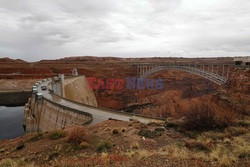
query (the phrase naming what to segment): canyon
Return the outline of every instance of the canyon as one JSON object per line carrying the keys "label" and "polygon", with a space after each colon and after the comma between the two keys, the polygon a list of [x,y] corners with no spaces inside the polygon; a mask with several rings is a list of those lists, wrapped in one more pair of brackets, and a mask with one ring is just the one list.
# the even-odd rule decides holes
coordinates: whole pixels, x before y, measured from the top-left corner
{"label": "canyon", "polygon": [[[42,125],[44,132],[29,133],[11,140],[0,140],[0,165],[13,164],[25,166],[33,165],[38,166],[80,166],[84,165],[115,166],[249,166],[249,149],[250,81],[250,71],[246,68],[235,68],[232,58],[203,58],[196,59],[174,58],[146,58],[130,59],[86,57],[74,57],[55,60],[44,60],[32,63],[19,60],[14,60],[7,58],[0,59],[0,97],[5,100],[5,104],[10,105],[16,104],[14,97],[23,101],[27,102],[30,96],[16,96],[19,92],[31,94],[32,86],[39,80],[49,77],[53,78],[59,74],[65,74],[64,93],[66,99],[77,102],[99,107],[106,110],[112,109],[116,112],[124,111],[128,113],[160,118],[165,121],[159,122],[141,123],[135,120],[121,121],[114,119],[107,120],[93,125],[83,126],[71,125],[55,130],[53,126],[62,127],[49,121],[44,121]],[[151,75],[146,79],[163,79],[163,89],[87,89],[86,78],[91,77],[101,78],[105,83],[108,78],[123,79],[126,86],[126,77],[133,77],[137,76],[135,64],[151,62],[186,63],[231,64],[230,75],[225,85],[218,85],[204,78],[187,72],[176,70],[162,70]],[[219,123],[215,129],[202,131],[194,130],[188,130],[185,123],[189,112],[195,108],[204,107],[204,104],[211,109],[202,108],[206,117],[199,122],[198,126],[203,126],[213,115],[209,115],[214,110],[216,120],[226,126],[221,128]],[[42,111],[48,115],[44,119],[53,118],[60,109],[63,118],[68,110],[73,110],[69,108],[59,108],[48,100],[42,103],[48,107]],[[72,69],[77,69],[79,76],[72,77]],[[80,122],[84,119],[78,117]],[[51,113],[46,111],[53,109]],[[196,114],[203,116],[201,112]],[[78,143],[78,137],[82,140]]]}
{"label": "canyon", "polygon": [[[126,77],[136,77],[136,71],[133,65],[136,63],[158,63],[162,62],[173,63],[204,63],[211,64],[215,63],[220,64],[220,63],[233,64],[233,58],[196,58],[192,59],[180,58],[130,58],[126,59],[106,57],[108,58],[86,57],[71,57],[57,60],[42,60],[38,62],[31,63],[20,60],[14,60],[7,58],[0,59],[0,78],[3,84],[0,87],[0,92],[8,90],[17,91],[31,90],[31,86],[38,79],[53,77],[61,73],[67,75],[71,75],[73,69],[77,69],[79,74],[88,77],[96,77],[105,80],[108,78],[117,78],[126,79]],[[157,90],[153,89],[143,90],[133,89],[129,90],[125,89],[120,90],[116,89],[100,89],[94,90],[98,106],[111,109],[122,110],[153,116],[166,117],[169,115],[178,115],[186,110],[194,103],[199,103],[207,101],[211,98],[211,94],[219,87],[215,84],[201,77],[190,74],[185,72],[173,70],[165,70],[150,76],[150,79],[162,78],[164,82],[164,86],[163,90]]]}

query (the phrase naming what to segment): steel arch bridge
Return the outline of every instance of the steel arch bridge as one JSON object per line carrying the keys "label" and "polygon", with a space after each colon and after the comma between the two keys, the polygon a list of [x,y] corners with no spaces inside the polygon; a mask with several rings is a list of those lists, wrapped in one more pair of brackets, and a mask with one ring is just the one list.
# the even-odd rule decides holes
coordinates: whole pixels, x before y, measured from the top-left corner
{"label": "steel arch bridge", "polygon": [[136,64],[137,72],[137,78],[141,79],[145,79],[146,78],[152,74],[157,72],[160,71],[168,69],[169,70],[177,70],[189,72],[189,73],[197,75],[207,79],[219,85],[222,85],[226,83],[229,76],[231,67],[233,67],[233,65],[227,65],[223,64],[217,65],[197,65],[177,64],[147,64],[143,63],[145,64]]}

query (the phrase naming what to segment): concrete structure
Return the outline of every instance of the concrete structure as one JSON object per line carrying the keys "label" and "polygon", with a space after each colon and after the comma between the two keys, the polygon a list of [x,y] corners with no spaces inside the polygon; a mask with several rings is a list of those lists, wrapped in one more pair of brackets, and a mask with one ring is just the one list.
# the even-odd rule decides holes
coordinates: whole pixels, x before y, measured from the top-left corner
{"label": "concrete structure", "polygon": [[[92,120],[92,115],[88,113],[77,110],[71,108],[56,102],[51,98],[44,98],[44,94],[43,96],[44,91],[41,90],[42,83],[47,83],[52,81],[50,80],[44,80],[44,81],[40,83],[37,87],[33,85],[32,95],[28,102],[25,106],[24,113],[24,123],[23,121],[25,131],[27,132],[44,131],[50,131],[56,129],[60,129],[66,126],[74,124],[80,125],[84,125],[88,124],[93,121]],[[49,84],[48,89],[49,89],[53,88]],[[50,90],[46,90],[47,93]],[[44,85],[42,86],[46,86],[48,85]]]}
{"label": "concrete structure", "polygon": [[234,58],[235,65],[238,67],[245,67],[249,68],[250,66],[250,56],[246,56],[248,57],[240,57]]}
{"label": "concrete structure", "polygon": [[94,93],[92,89],[88,89],[87,86],[87,80],[85,76],[77,76],[73,77],[66,77],[64,80],[64,90],[65,94],[64,98],[77,102],[82,103],[93,106],[96,106],[97,108],[97,101]]}
{"label": "concrete structure", "polygon": [[[25,106],[24,113],[24,127],[26,130],[26,132],[45,131],[50,131],[56,129],[60,129],[66,126],[74,124],[77,125],[92,125],[102,121],[110,119],[114,119],[126,121],[133,120],[137,120],[143,123],[158,122],[163,122],[164,119],[157,118],[144,116],[123,112],[98,107],[72,101],[50,91],[54,87],[50,79],[39,83],[36,88],[34,86],[32,96],[28,102]],[[40,88],[47,85],[48,90],[43,90]]]}
{"label": "concrete structure", "polygon": [[72,71],[72,75],[75,76],[79,75],[78,74],[78,73],[77,69],[73,69]]}
{"label": "concrete structure", "polygon": [[179,70],[188,72],[205,78],[219,85],[225,84],[230,74],[230,70],[235,66],[231,64],[230,65],[222,64],[217,64],[219,65],[214,64],[210,65],[204,64],[206,65],[196,64],[167,64],[161,63],[163,64],[156,64],[144,63],[142,64],[136,64],[137,73],[137,77],[143,79],[154,73],[158,72],[159,71],[168,69],[171,70]]}

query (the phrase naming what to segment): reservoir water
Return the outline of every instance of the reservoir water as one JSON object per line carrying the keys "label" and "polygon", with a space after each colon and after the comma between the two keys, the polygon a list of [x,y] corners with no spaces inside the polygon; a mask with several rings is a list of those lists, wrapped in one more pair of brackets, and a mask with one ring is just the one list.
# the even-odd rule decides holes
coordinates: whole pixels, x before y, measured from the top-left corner
{"label": "reservoir water", "polygon": [[0,106],[0,140],[3,139],[10,139],[18,137],[23,135],[24,134],[23,125],[22,127],[23,121],[23,112],[24,108],[23,106],[19,107],[10,107]]}

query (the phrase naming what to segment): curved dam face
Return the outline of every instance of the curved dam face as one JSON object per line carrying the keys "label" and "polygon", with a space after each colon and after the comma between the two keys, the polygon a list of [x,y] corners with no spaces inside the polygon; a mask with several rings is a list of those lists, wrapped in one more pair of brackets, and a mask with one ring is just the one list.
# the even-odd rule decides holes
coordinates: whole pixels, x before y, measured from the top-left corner
{"label": "curved dam face", "polygon": [[87,86],[87,81],[85,76],[81,76],[77,77],[73,77],[65,78],[63,83],[64,93],[63,97],[70,100],[81,103],[97,107],[97,101],[94,93],[92,89],[88,89]]}
{"label": "curved dam face", "polygon": [[[36,92],[33,92],[32,96],[29,100],[27,104],[25,105],[24,125],[26,132],[43,131],[49,131],[57,129],[61,129],[66,126],[73,125],[71,124],[79,125],[83,125],[88,124],[92,122],[92,118],[91,114],[85,113],[60,104],[55,102],[55,99],[46,98],[37,96]],[[62,78],[64,79],[59,82],[52,83],[51,87],[47,87],[47,89],[51,89],[53,86],[57,90],[62,89],[60,93],[61,95],[63,94],[66,99],[93,106],[97,106],[97,102],[94,93],[91,89],[87,89],[87,82],[85,76],[81,76],[77,77]]]}

